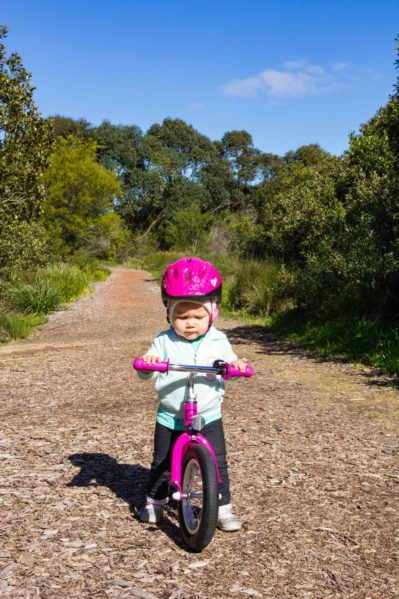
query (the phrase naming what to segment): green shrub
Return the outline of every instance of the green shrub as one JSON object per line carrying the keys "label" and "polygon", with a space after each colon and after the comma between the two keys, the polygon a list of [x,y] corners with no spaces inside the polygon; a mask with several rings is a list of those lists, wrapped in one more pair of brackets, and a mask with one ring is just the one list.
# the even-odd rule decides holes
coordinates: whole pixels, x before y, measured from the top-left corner
{"label": "green shrub", "polygon": [[100,281],[105,280],[109,276],[111,272],[109,268],[101,264],[97,259],[89,258],[82,253],[78,252],[69,260],[70,264],[77,266],[81,271],[85,273],[90,280],[95,281]]}
{"label": "green shrub", "polygon": [[16,286],[10,291],[9,299],[15,307],[25,311],[26,313],[47,314],[56,310],[61,306],[63,299],[62,293],[60,289],[49,281],[40,279],[33,283],[27,283]]}
{"label": "green shrub", "polygon": [[[91,287],[91,281],[100,281],[106,279],[110,272],[108,268],[101,266],[98,261],[82,259],[82,267],[73,264],[57,263],[35,271],[25,271],[20,277],[19,282],[9,286],[7,296],[10,305],[0,304],[0,340],[24,338],[37,326],[47,321],[44,315],[59,309],[62,304],[76,299]],[[13,308],[23,310],[25,313],[10,312]]]}
{"label": "green shrub", "polygon": [[157,251],[159,252],[154,252],[146,256],[143,261],[144,263],[144,268],[148,270],[156,277],[160,277],[166,268],[168,264],[169,264],[187,255],[186,253],[182,252],[175,252]]}
{"label": "green shrub", "polygon": [[134,269],[142,269],[143,267],[143,260],[139,258],[129,258],[123,265],[124,267]]}
{"label": "green shrub", "polygon": [[169,247],[176,249],[180,249],[189,248],[190,254],[197,254],[206,243],[212,221],[212,216],[207,213],[202,213],[200,206],[195,203],[191,205],[183,208],[179,208],[174,211],[165,229],[165,240]]}
{"label": "green shrub", "polygon": [[63,263],[56,263],[33,272],[26,272],[20,282],[15,284],[8,292],[8,297],[14,307],[22,310],[28,313],[47,314],[57,309],[64,303],[75,300],[91,288],[91,281],[101,281],[106,279],[110,273],[109,269],[100,265],[97,261],[81,259],[82,265],[78,265]]}
{"label": "green shrub", "polygon": [[355,316],[343,316],[328,320],[302,312],[288,311],[273,318],[272,331],[293,341],[299,343],[321,355],[331,358],[340,356],[357,361],[395,373],[399,373],[399,328],[398,324],[388,327],[376,322],[360,319]]}
{"label": "green shrub", "polygon": [[233,309],[240,309],[252,315],[267,316],[276,311],[281,310],[288,302],[287,291],[289,280],[289,274],[282,264],[274,261],[267,261],[262,262],[254,260],[245,260],[237,263],[235,277],[229,288],[227,302],[228,306]]}
{"label": "green shrub", "polygon": [[234,277],[237,270],[237,265],[239,261],[237,256],[229,254],[209,253],[205,252],[200,255],[201,258],[210,262],[215,266],[220,273],[222,278],[223,284],[224,286],[226,283],[228,278]]}
{"label": "green shrub", "polygon": [[48,283],[51,288],[58,290],[59,293],[63,302],[72,301],[76,299],[85,292],[89,285],[89,276],[76,266],[63,263],[59,263],[50,266],[45,269],[38,271],[37,276],[37,282],[43,281]]}
{"label": "green shrub", "polygon": [[3,295],[7,288],[7,283],[15,283],[24,271],[44,265],[48,261],[48,257],[45,239],[45,233],[42,227],[34,222],[19,222],[11,215],[5,216],[0,205],[0,294]]}
{"label": "green shrub", "polygon": [[0,336],[4,341],[6,337],[10,337],[13,339],[18,339],[27,337],[36,326],[43,324],[48,321],[44,315],[15,313],[11,313],[2,316],[0,322]]}
{"label": "green shrub", "polygon": [[95,282],[100,282],[106,280],[111,273],[110,269],[106,267],[98,267],[92,272],[91,276],[91,280]]}

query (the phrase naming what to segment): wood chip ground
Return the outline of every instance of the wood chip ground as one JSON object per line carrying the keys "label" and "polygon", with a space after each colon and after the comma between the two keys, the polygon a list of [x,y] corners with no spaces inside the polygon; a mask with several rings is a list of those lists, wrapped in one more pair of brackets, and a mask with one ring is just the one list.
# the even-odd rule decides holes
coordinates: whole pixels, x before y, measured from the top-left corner
{"label": "wood chip ground", "polygon": [[210,546],[200,554],[189,553],[182,543],[173,510],[159,527],[140,523],[135,516],[142,505],[151,458],[156,397],[152,383],[141,383],[132,372],[131,358],[141,354],[166,323],[157,285],[146,272],[115,269],[107,281],[97,284],[94,294],[57,313],[29,339],[0,347],[0,461],[0,596],[20,598],[66,599],[73,598],[147,599],[208,598],[361,598],[386,599],[399,597],[399,393],[388,378],[350,364],[317,361],[291,345],[271,338],[263,329],[220,318],[219,327],[227,332],[237,353],[255,366],[254,379],[229,382],[224,408],[233,501],[244,527],[237,534],[217,532]]}

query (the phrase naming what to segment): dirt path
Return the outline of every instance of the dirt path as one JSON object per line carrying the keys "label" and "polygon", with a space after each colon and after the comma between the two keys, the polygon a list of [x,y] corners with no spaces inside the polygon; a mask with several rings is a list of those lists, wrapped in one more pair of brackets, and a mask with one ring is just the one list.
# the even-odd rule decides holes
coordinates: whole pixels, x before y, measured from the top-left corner
{"label": "dirt path", "polygon": [[94,295],[75,303],[70,310],[57,313],[29,340],[0,347],[1,420],[0,453],[2,467],[0,490],[0,593],[10,597],[73,598],[223,598],[227,597],[304,598],[397,598],[399,594],[399,462],[398,458],[399,392],[389,387],[388,381],[349,365],[318,362],[302,355],[300,351],[267,336],[261,329],[220,319],[219,327],[227,330],[235,349],[255,365],[256,375],[251,381],[230,382],[224,408],[234,503],[245,525],[239,533],[225,534],[218,531],[211,545],[200,555],[189,554],[181,544],[173,512],[160,528],[142,524],[133,517],[136,509],[141,506],[150,463],[156,401],[152,383],[140,383],[132,373],[130,357],[141,354],[165,322],[157,286],[145,272],[116,269],[108,280],[97,285]]}

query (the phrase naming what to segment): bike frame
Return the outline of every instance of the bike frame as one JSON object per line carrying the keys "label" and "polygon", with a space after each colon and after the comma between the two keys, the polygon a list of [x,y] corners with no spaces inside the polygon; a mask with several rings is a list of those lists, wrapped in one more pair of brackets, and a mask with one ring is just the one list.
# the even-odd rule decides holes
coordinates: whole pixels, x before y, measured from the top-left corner
{"label": "bike frame", "polygon": [[211,455],[215,465],[217,475],[218,483],[222,483],[216,456],[213,448],[210,442],[202,435],[198,431],[193,430],[192,423],[194,417],[198,416],[197,402],[194,387],[194,373],[204,372],[218,373],[218,369],[213,367],[192,367],[175,365],[171,364],[168,369],[178,371],[189,371],[190,373],[188,378],[187,393],[184,403],[184,431],[178,438],[175,443],[172,451],[171,466],[171,478],[170,483],[176,490],[172,495],[175,500],[181,500],[182,496],[181,477],[183,457],[189,448],[197,444],[204,445]]}
{"label": "bike frame", "polygon": [[182,463],[185,453],[194,445],[199,444],[205,447],[210,453],[215,464],[218,482],[222,483],[216,456],[213,448],[210,442],[198,431],[203,428],[204,423],[196,422],[193,428],[193,419],[199,417],[196,396],[194,386],[194,382],[195,374],[206,374],[210,373],[222,376],[222,378],[226,380],[233,377],[251,377],[253,373],[253,368],[247,364],[245,372],[243,372],[229,364],[220,360],[215,361],[213,366],[187,365],[172,364],[168,361],[151,364],[146,363],[142,358],[136,358],[133,364],[137,370],[154,371],[166,373],[170,371],[188,372],[187,392],[184,401],[184,431],[177,439],[172,450],[171,467],[171,484],[176,490],[172,495],[175,500],[180,500],[183,498],[182,493],[182,483],[181,479],[182,469]]}

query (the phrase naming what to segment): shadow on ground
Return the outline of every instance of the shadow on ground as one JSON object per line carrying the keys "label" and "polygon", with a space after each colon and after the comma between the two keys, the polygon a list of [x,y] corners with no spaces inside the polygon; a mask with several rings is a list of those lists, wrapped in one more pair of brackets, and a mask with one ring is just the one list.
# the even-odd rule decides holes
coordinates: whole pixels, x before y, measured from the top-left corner
{"label": "shadow on ground", "polygon": [[[297,357],[304,360],[311,360],[320,363],[353,364],[353,360],[342,357],[328,358],[318,355],[313,351],[295,343],[282,339],[271,333],[264,327],[257,325],[241,325],[225,331],[228,336],[230,341],[235,345],[245,344],[246,345],[250,342],[256,342],[261,348],[260,353],[271,355],[289,355]],[[399,376],[390,375],[382,370],[377,368],[368,367],[366,371],[357,371],[353,373],[357,375],[363,377],[365,384],[372,386],[384,387],[399,388]]]}
{"label": "shadow on ground", "polygon": [[107,487],[118,497],[125,501],[134,515],[136,516],[145,498],[145,490],[149,475],[149,469],[137,464],[119,464],[116,459],[106,454],[98,453],[77,453],[67,457],[73,465],[80,468],[80,472],[76,474],[67,486],[87,487],[94,486],[103,486]]}
{"label": "shadow on ground", "polygon": [[[119,498],[126,502],[135,518],[138,518],[145,501],[146,491],[150,470],[139,464],[121,464],[114,458],[107,454],[97,453],[76,453],[67,457],[73,465],[80,468],[80,472],[76,474],[66,486],[87,487],[103,486],[108,488]],[[166,518],[156,526],[161,530],[181,548],[189,551],[182,541],[179,527],[175,524],[176,512],[172,504],[166,511]],[[154,525],[142,525],[149,526],[148,531],[155,530]]]}

